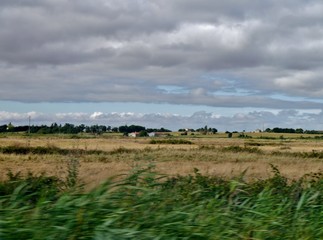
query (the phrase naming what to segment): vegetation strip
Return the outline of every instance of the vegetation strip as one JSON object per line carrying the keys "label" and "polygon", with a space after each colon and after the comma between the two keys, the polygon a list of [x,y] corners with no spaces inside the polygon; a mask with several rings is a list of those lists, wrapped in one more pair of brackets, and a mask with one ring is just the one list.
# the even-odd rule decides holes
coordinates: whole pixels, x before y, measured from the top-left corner
{"label": "vegetation strip", "polygon": [[101,154],[106,153],[106,152],[99,150],[93,150],[73,149],[63,149],[56,147],[45,147],[39,146],[35,147],[15,146],[7,146],[3,147],[0,147],[0,153],[7,154],[19,154],[23,155],[28,154],[37,154],[41,155],[50,154],[48,155],[55,154],[65,155],[72,154]]}
{"label": "vegetation strip", "polygon": [[[117,154],[138,153],[143,151],[147,151],[147,148],[142,150],[136,149],[129,149],[124,147],[120,147],[110,151],[96,150],[72,149],[64,149],[56,147],[45,147],[39,146],[35,147],[17,146],[6,146],[4,147],[0,147],[0,153],[5,154],[12,154],[23,155],[30,154],[47,155],[45,154],[51,155],[55,154],[62,155],[82,155],[86,154],[90,155],[111,154]],[[299,158],[312,158],[323,159],[323,151],[299,152],[285,152],[275,151],[267,153],[256,147],[251,147],[231,146],[219,148],[214,146],[201,145],[198,149],[202,150],[217,151],[238,153],[242,152],[254,154],[270,155],[275,156],[285,156]],[[168,140],[151,140],[149,144],[194,144],[191,142],[186,140],[180,139],[170,139]],[[157,151],[159,150],[151,149],[149,147],[149,151]]]}
{"label": "vegetation strip", "polygon": [[152,139],[154,140],[150,140],[150,144],[189,144],[189,145],[194,143],[190,141],[189,140],[181,139],[170,139],[158,140]]}
{"label": "vegetation strip", "polygon": [[272,165],[273,177],[249,183],[243,180],[243,174],[238,178],[229,180],[216,177],[201,175],[196,168],[194,175],[171,177],[161,176],[153,171],[151,167],[135,170],[121,181],[111,179],[105,183],[89,192],[84,192],[77,184],[77,165],[73,161],[69,168],[69,174],[66,180],[60,180],[54,177],[36,176],[30,174],[25,178],[17,174],[8,174],[8,180],[0,183],[0,239],[7,239],[288,239],[323,239],[323,233],[322,225],[323,219],[323,174],[309,174],[296,181],[290,181],[281,175],[276,167]]}

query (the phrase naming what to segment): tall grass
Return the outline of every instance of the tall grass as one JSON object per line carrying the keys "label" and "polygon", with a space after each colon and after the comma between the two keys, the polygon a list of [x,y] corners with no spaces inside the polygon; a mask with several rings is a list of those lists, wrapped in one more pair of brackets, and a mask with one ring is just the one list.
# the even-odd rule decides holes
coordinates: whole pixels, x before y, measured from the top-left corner
{"label": "tall grass", "polygon": [[1,184],[2,188],[8,187],[6,191],[1,191],[0,202],[0,239],[323,239],[323,174],[309,174],[296,181],[290,181],[281,175],[276,167],[272,165],[273,177],[249,183],[243,180],[243,174],[237,178],[229,180],[216,177],[201,175],[196,168],[194,175],[171,177],[161,176],[153,171],[151,167],[134,171],[122,180],[111,179],[89,192],[85,192],[75,187],[75,182],[77,163],[71,162],[70,170],[75,174],[68,174],[74,181],[52,179],[51,177],[30,175],[26,179],[9,173],[9,179]]}

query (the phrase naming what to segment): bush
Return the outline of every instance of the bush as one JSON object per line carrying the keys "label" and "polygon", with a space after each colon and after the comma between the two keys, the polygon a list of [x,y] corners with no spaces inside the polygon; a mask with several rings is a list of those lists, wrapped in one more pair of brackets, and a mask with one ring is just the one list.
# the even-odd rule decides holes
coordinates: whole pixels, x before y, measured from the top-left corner
{"label": "bush", "polygon": [[237,153],[241,152],[254,153],[264,153],[258,148],[254,147],[250,147],[244,146],[246,147],[234,146],[230,146],[228,147],[223,147],[221,150],[225,152],[233,152]]}

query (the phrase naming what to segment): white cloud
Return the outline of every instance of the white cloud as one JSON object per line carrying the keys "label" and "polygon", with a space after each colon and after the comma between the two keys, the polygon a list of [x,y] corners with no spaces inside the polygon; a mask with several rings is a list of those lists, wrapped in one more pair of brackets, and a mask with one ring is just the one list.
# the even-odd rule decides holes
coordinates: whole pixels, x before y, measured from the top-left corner
{"label": "white cloud", "polygon": [[221,131],[240,131],[244,130],[251,131],[256,129],[280,127],[293,128],[301,128],[310,130],[317,129],[322,129],[322,125],[323,115],[322,111],[318,112],[289,110],[286,110],[275,113],[268,111],[255,111],[247,113],[237,113],[231,116],[222,116],[220,113],[200,111],[188,116],[166,113],[146,114],[142,113],[124,112],[105,113],[101,112],[87,113],[56,113],[58,114],[31,113],[0,112],[0,124],[7,124],[11,122],[15,125],[28,125],[29,116],[31,116],[31,123],[34,125],[57,123],[63,124],[66,123],[91,125],[96,124],[102,124],[108,126],[116,126],[136,124],[148,127],[159,128],[163,127],[173,130],[177,130],[181,128],[198,128],[206,126],[214,127]]}
{"label": "white cloud", "polygon": [[174,31],[164,35],[164,37],[160,34],[162,39],[164,39],[164,44],[172,46],[173,45],[177,46],[181,45],[195,47],[208,48],[217,45],[228,49],[233,50],[237,49],[243,46],[245,39],[244,27],[245,23],[237,24],[218,24],[218,25],[207,23],[185,23]]}
{"label": "white cloud", "polygon": [[93,120],[102,118],[104,115],[102,112],[94,112],[94,113],[90,115],[90,119],[94,119]]}
{"label": "white cloud", "polygon": [[298,72],[287,77],[282,77],[275,80],[275,84],[279,87],[285,89],[292,89],[296,88],[301,89],[305,88],[307,86],[307,82],[313,78],[314,73],[312,72],[307,71],[305,72]]}

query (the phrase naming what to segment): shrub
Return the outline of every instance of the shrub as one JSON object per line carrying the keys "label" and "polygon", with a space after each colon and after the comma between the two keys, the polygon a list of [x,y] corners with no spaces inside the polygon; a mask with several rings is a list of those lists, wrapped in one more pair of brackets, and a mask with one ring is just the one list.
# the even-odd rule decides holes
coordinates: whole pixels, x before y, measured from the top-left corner
{"label": "shrub", "polygon": [[223,146],[222,151],[227,152],[233,152],[237,153],[239,152],[256,153],[263,153],[259,148],[253,147],[253,148],[245,146],[246,147],[234,146],[230,146],[228,147],[224,147]]}
{"label": "shrub", "polygon": [[131,153],[135,153],[139,151],[136,149],[129,149],[124,147],[120,147],[115,149],[111,151],[110,150],[110,154],[116,154]]}

